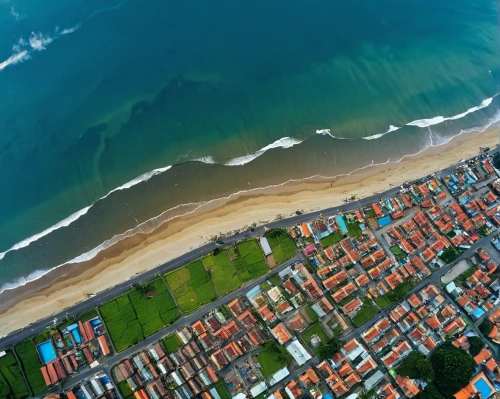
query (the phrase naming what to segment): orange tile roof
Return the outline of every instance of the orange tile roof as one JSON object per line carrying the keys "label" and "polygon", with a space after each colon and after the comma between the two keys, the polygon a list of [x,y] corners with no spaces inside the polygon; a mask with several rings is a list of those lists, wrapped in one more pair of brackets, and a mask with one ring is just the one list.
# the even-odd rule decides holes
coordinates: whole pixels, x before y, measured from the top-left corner
{"label": "orange tile roof", "polygon": [[479,365],[488,359],[492,356],[490,351],[488,349],[484,348],[483,348],[479,354],[475,356],[474,357],[474,361],[475,361],[477,365]]}
{"label": "orange tile roof", "polygon": [[318,377],[312,368],[309,368],[308,370],[299,377],[299,380],[305,383],[306,383],[307,386],[318,383],[320,379]]}
{"label": "orange tile roof", "polygon": [[278,325],[271,330],[273,334],[279,342],[281,344],[283,344],[288,341],[292,338],[292,336],[283,323],[279,323]]}
{"label": "orange tile roof", "polygon": [[406,396],[411,397],[419,393],[420,391],[414,383],[407,377],[404,378],[398,375],[395,380],[396,380],[396,382],[400,387],[403,392]]}

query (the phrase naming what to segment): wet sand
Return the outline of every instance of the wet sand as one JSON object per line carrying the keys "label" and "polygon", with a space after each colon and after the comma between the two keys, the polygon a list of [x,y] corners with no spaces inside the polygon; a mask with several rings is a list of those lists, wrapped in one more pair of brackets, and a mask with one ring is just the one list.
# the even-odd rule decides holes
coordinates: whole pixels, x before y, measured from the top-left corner
{"label": "wet sand", "polygon": [[59,268],[43,277],[20,288],[0,294],[0,335],[4,335],[37,320],[50,315],[85,299],[88,293],[97,293],[178,256],[207,242],[211,236],[243,228],[253,223],[264,224],[275,219],[277,215],[290,216],[298,210],[307,212],[341,204],[346,195],[356,193],[360,198],[388,189],[392,186],[447,167],[461,159],[477,155],[480,146],[494,147],[498,142],[498,127],[483,133],[468,133],[457,137],[447,144],[429,148],[417,155],[405,157],[400,163],[389,163],[367,167],[347,176],[332,178],[313,178],[262,189],[256,189],[211,202],[186,215],[179,216],[167,222],[150,234],[139,234],[126,238],[101,253],[92,260]]}

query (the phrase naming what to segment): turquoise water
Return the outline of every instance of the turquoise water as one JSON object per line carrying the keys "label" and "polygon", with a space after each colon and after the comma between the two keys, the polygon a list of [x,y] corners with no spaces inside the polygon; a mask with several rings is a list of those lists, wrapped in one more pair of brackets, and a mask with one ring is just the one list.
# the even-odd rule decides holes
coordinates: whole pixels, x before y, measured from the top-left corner
{"label": "turquoise water", "polygon": [[42,363],[47,364],[51,362],[53,360],[57,358],[57,356],[54,349],[51,341],[50,340],[36,346],[39,354],[42,361]]}
{"label": "turquoise water", "polygon": [[[262,1],[201,0],[197,2],[110,0],[104,8],[100,0],[0,2],[0,153],[0,185],[4,190],[0,200],[0,287],[12,287],[72,259],[178,204],[210,199],[252,186],[273,184],[318,173],[333,175],[375,162],[386,162],[440,142],[464,129],[485,126],[496,116],[499,69],[498,43],[498,11],[496,2],[395,0],[334,2],[326,0]],[[177,164],[163,175],[100,199],[111,191],[152,170]],[[24,245],[14,245],[55,225],[78,211],[79,220]],[[330,129],[330,135],[316,135],[317,129]],[[200,158],[210,164],[187,162]],[[286,147],[264,153],[269,147]],[[296,164],[297,156],[308,161]]]}
{"label": "turquoise water", "polygon": [[479,379],[474,383],[475,388],[481,393],[481,397],[484,398],[488,398],[491,394],[493,391],[483,378]]}

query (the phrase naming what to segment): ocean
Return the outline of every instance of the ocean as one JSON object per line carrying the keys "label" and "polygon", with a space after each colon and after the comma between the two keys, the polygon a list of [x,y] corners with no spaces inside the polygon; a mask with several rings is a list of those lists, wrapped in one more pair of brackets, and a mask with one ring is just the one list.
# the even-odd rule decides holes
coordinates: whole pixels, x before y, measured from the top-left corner
{"label": "ocean", "polygon": [[88,259],[124,235],[153,229],[175,209],[192,209],[201,201],[208,201],[240,191],[318,175],[334,176],[376,163],[397,162],[402,157],[445,142],[457,134],[486,127],[500,119],[499,83],[500,79],[499,15],[497,1],[449,0],[430,1],[414,0],[345,1],[317,0],[233,1],[109,0],[45,0],[0,0],[0,188],[0,291],[20,286],[67,262]]}

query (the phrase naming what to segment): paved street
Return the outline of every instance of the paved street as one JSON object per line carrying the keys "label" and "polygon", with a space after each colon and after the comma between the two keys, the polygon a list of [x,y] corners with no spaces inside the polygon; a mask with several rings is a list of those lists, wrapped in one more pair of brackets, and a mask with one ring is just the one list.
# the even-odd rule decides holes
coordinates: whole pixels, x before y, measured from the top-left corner
{"label": "paved street", "polygon": [[[208,243],[177,258],[115,286],[90,298],[40,321],[33,323],[25,328],[10,334],[0,340],[0,349],[15,345],[25,339],[36,334],[53,325],[56,318],[59,323],[66,317],[74,317],[81,313],[129,290],[131,286],[149,281],[159,273],[163,274],[190,262],[212,251],[218,246],[214,243]],[[110,367],[129,357],[179,328],[191,324],[213,309],[245,293],[253,287],[265,281],[270,275],[275,274],[287,267],[294,262],[303,259],[302,254],[298,254],[291,259],[264,276],[237,290],[201,308],[196,312],[180,319],[170,326],[163,329],[147,338],[142,342],[120,353],[115,354],[101,361],[100,365],[92,369],[84,370],[65,381],[62,388],[67,389],[82,380],[98,372],[110,373]],[[399,191],[399,187],[394,187],[389,190],[359,200],[346,203],[342,205],[306,214],[302,214],[268,223],[265,227],[272,228],[282,228],[287,227],[311,220],[321,215],[327,217],[342,212],[348,212],[396,195]],[[471,256],[479,247],[488,245],[495,232],[489,236],[482,238],[460,256],[453,264],[445,266],[434,273],[427,279],[419,283],[408,292],[405,298],[417,292],[430,283],[440,287],[440,278],[454,265],[459,261]],[[223,245],[231,244],[241,240],[256,237],[264,233],[264,226],[260,226],[251,231],[245,231],[223,239]],[[356,337],[363,331],[390,312],[395,304],[380,312],[376,316],[359,328],[354,328],[342,338],[346,340]],[[298,376],[309,365],[305,365],[299,369],[294,371],[287,381]],[[456,164],[438,173],[442,176],[456,168]],[[318,362],[315,357],[308,364]],[[377,237],[382,243],[383,238]],[[58,386],[51,389],[57,390]]]}
{"label": "paved street", "polygon": [[178,320],[173,324],[161,330],[147,338],[140,343],[119,353],[109,356],[101,362],[100,366],[92,369],[86,370],[73,376],[66,381],[63,386],[66,389],[72,386],[87,377],[130,357],[134,354],[154,343],[170,333],[184,326],[189,326],[209,312],[219,306],[227,303],[239,296],[244,294],[252,288],[260,284],[266,280],[271,276],[276,274],[288,267],[295,262],[303,260],[302,254],[298,254],[281,265],[275,268],[269,273],[227,295],[222,297],[211,303],[201,308],[197,311],[185,317]]}

